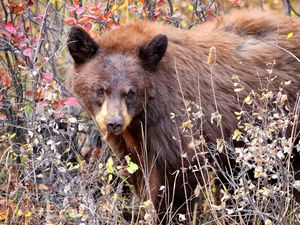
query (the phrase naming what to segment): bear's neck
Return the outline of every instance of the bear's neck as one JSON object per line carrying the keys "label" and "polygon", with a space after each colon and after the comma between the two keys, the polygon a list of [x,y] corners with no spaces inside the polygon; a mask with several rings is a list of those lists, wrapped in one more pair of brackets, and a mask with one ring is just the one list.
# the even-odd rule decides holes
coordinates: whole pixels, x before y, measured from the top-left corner
{"label": "bear's neck", "polygon": [[[148,164],[151,165],[155,164],[157,168],[160,168],[164,171],[173,172],[178,169],[182,165],[181,156],[186,148],[187,144],[182,136],[179,125],[172,121],[170,112],[172,112],[172,110],[169,103],[162,99],[158,98],[155,98],[146,103],[147,107],[141,114],[134,118],[132,122],[123,135],[124,142],[126,146],[126,150],[125,154],[131,155],[140,166],[144,162],[140,162],[141,158]],[[178,112],[173,110],[174,114]]]}

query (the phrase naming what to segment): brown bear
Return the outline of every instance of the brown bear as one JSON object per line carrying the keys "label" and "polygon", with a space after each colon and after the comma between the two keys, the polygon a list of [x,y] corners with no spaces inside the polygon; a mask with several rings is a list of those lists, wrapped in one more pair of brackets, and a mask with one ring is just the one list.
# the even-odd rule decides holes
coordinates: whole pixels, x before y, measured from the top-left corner
{"label": "brown bear", "polygon": [[[238,94],[243,98],[251,91],[267,84],[270,78],[274,76],[272,87],[276,91],[283,81],[292,81],[287,91],[290,108],[295,107],[296,97],[299,93],[300,83],[300,22],[293,18],[267,12],[249,11],[234,11],[234,12],[189,30],[178,29],[162,23],[150,22],[137,22],[108,31],[95,41],[81,28],[76,26],[71,29],[68,42],[68,49],[75,62],[74,71],[67,76],[68,87],[79,99],[85,109],[91,116],[106,141],[114,152],[121,158],[128,154],[141,169],[132,175],[131,181],[138,193],[147,189],[157,211],[163,215],[166,210],[185,212],[192,208],[186,207],[193,198],[198,184],[202,185],[210,179],[209,156],[206,148],[195,148],[194,140],[200,140],[203,136],[206,143],[215,143],[216,139],[224,138],[228,140],[237,123],[235,113],[239,108],[231,79],[233,74],[237,74],[245,89]],[[219,127],[210,121],[213,115],[222,122]],[[190,119],[190,112],[197,114],[197,110],[200,115],[195,119]],[[272,73],[268,72],[268,62],[273,62]],[[292,38],[286,38],[290,32],[294,32]],[[208,63],[209,50],[214,47],[212,52]],[[218,117],[217,110],[222,117]]]}

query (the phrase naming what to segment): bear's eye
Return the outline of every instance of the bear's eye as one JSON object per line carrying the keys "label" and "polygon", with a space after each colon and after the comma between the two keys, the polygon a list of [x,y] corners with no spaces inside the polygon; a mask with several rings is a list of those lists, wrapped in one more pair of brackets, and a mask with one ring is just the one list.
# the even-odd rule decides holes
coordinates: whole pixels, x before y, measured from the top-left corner
{"label": "bear's eye", "polygon": [[97,93],[99,97],[103,97],[105,94],[105,92],[103,88],[102,88],[98,90]]}
{"label": "bear's eye", "polygon": [[129,100],[130,100],[134,99],[135,95],[135,92],[132,90],[130,90],[126,95],[126,99]]}

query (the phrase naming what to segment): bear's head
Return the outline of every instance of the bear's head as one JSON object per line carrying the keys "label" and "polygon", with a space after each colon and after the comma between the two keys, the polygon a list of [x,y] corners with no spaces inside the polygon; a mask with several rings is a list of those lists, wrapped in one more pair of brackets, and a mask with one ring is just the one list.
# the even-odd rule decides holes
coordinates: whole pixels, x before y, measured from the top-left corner
{"label": "bear's head", "polygon": [[150,40],[142,45],[136,46],[136,50],[129,52],[123,52],[113,48],[109,49],[103,48],[84,30],[80,27],[76,26],[71,29],[67,45],[75,64],[73,73],[69,74],[67,81],[70,90],[77,96],[84,107],[90,114],[103,135],[111,134],[118,135],[125,131],[132,119],[144,111],[145,103],[151,96],[151,83],[150,78],[156,70],[158,64],[164,55],[168,44],[168,40],[166,36],[161,34],[155,36]]}

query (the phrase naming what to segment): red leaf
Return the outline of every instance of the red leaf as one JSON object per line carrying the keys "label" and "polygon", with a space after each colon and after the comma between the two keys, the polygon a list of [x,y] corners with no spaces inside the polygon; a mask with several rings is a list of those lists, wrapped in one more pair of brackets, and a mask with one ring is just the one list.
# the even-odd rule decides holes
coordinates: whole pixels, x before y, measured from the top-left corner
{"label": "red leaf", "polygon": [[3,87],[9,87],[10,85],[10,81],[8,77],[9,76],[4,75],[6,74],[0,73],[0,79],[1,77]]}
{"label": "red leaf", "polygon": [[8,77],[7,76],[3,76],[5,77],[2,77],[2,82],[4,87],[9,87],[10,85],[10,81]]}
{"label": "red leaf", "polygon": [[75,12],[77,15],[81,15],[83,13],[84,9],[82,8],[76,8]]}
{"label": "red leaf", "polygon": [[101,151],[101,148],[100,147],[96,147],[92,146],[87,153],[81,152],[80,151],[80,155],[87,158],[87,159],[92,161],[95,162],[99,159]]}
{"label": "red leaf", "polygon": [[100,12],[100,9],[96,7],[94,7],[86,6],[86,7],[89,12],[90,13],[94,14]]}
{"label": "red leaf", "polygon": [[91,18],[89,19],[94,20],[92,19],[97,20],[98,17],[97,16],[87,15],[83,17]]}
{"label": "red leaf", "polygon": [[113,20],[112,20],[108,22],[107,26],[110,30],[115,24]]}
{"label": "red leaf", "polygon": [[44,94],[42,89],[40,88],[39,87],[36,93],[36,98],[41,99],[42,99]]}
{"label": "red leaf", "polygon": [[33,4],[32,0],[28,0],[27,4],[30,8]]}
{"label": "red leaf", "polygon": [[65,24],[72,25],[76,24],[76,20],[75,19],[70,17],[71,18],[69,18],[65,20]]}
{"label": "red leaf", "polygon": [[98,2],[96,6],[100,9],[102,8],[103,4],[102,0],[101,2]]}
{"label": "red leaf", "polygon": [[22,4],[16,5],[12,8],[13,14],[19,15],[17,14],[19,14],[25,10],[25,5],[23,2]]}
{"label": "red leaf", "polygon": [[156,9],[160,9],[165,3],[164,2],[164,0],[159,0],[156,6],[158,8]]}
{"label": "red leaf", "polygon": [[38,115],[43,116],[45,115],[45,107],[49,104],[46,102],[38,102],[35,109],[35,113]]}
{"label": "red leaf", "polygon": [[66,4],[66,6],[69,12],[74,12],[76,9],[77,8],[69,4]]}
{"label": "red leaf", "polygon": [[89,17],[85,17],[83,18],[79,20],[78,19],[78,24],[82,24],[90,21],[91,20],[93,19]]}
{"label": "red leaf", "polygon": [[156,10],[154,16],[155,20],[156,19],[162,15],[162,12],[160,10]]}
{"label": "red leaf", "polygon": [[3,114],[0,114],[0,120],[5,120],[6,118],[7,117]]}
{"label": "red leaf", "polygon": [[23,50],[23,54],[28,57],[31,57],[32,53],[32,49],[30,48],[25,48],[27,49]]}
{"label": "red leaf", "polygon": [[43,107],[47,107],[48,106],[48,102],[44,101],[42,102],[40,102]]}
{"label": "red leaf", "polygon": [[42,73],[42,78],[47,84],[51,84],[53,80],[53,73],[47,72],[46,73]]}
{"label": "red leaf", "polygon": [[[26,43],[22,41],[22,42],[19,43],[18,46],[21,50],[23,48],[28,45],[26,44],[28,43]],[[24,53],[23,52],[23,54],[24,54]]]}
{"label": "red leaf", "polygon": [[14,27],[13,23],[11,22],[8,23],[2,22],[2,27],[3,25],[4,29],[10,33],[15,35],[16,33],[16,29]]}
{"label": "red leaf", "polygon": [[73,0],[73,5],[76,5],[74,6],[79,7],[79,1],[77,0]]}
{"label": "red leaf", "polygon": [[92,24],[90,23],[88,23],[84,25],[84,27],[86,31],[90,31],[92,27]]}
{"label": "red leaf", "polygon": [[239,6],[241,4],[241,0],[229,0],[229,2],[230,2],[235,6]]}
{"label": "red leaf", "polygon": [[104,17],[106,20],[110,17],[111,13],[110,10],[108,13],[107,11],[104,15]]}
{"label": "red leaf", "polygon": [[46,14],[37,13],[36,18],[40,20],[44,19],[46,16]]}
{"label": "red leaf", "polygon": [[78,103],[78,99],[75,97],[68,97],[64,99],[63,98],[62,102],[64,105],[69,106],[74,106]]}
{"label": "red leaf", "polygon": [[23,11],[24,11],[25,7],[25,3],[23,3],[19,4],[19,5],[11,2],[7,4],[7,5],[10,9],[13,14],[18,15]]}
{"label": "red leaf", "polygon": [[4,35],[9,36],[11,34],[8,32],[4,29],[0,29],[0,33]]}
{"label": "red leaf", "polygon": [[25,92],[28,97],[33,97],[33,91],[29,90],[28,90]]}

